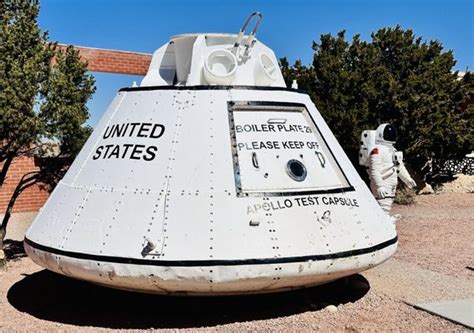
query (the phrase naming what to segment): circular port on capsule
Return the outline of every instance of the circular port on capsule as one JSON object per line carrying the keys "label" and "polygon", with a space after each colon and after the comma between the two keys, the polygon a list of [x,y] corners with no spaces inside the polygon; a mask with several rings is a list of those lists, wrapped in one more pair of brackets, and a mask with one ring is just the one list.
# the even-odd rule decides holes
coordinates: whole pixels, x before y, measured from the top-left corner
{"label": "circular port on capsule", "polygon": [[209,84],[217,84],[226,85],[231,84],[235,76],[236,71],[237,67],[237,61],[234,55],[230,52],[224,49],[217,49],[211,52],[210,52],[205,61],[204,66],[204,75],[206,79]]}
{"label": "circular port on capsule", "polygon": [[300,181],[298,182],[304,181],[307,175],[307,171],[306,168],[303,163],[298,160],[293,159],[288,161],[287,166],[287,172],[290,177],[291,178],[296,181]]}
{"label": "circular port on capsule", "polygon": [[265,86],[270,85],[278,78],[277,74],[278,72],[278,68],[273,61],[270,56],[264,53],[260,53],[258,56],[254,72],[255,80],[255,84],[258,86]]}

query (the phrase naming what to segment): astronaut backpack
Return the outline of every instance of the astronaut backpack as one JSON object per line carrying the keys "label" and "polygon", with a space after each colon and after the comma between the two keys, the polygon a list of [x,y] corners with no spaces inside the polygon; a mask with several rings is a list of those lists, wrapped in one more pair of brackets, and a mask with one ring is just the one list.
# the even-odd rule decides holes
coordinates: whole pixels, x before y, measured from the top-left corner
{"label": "astronaut backpack", "polygon": [[[376,141],[377,130],[364,130],[361,135],[359,155],[359,165],[369,168],[370,154],[376,145],[375,141]],[[392,157],[395,166],[401,165],[399,164],[403,162],[403,153],[395,150]]]}
{"label": "astronaut backpack", "polygon": [[359,164],[368,168],[369,164],[369,159],[370,153],[374,147],[375,145],[376,134],[376,130],[364,130],[361,135],[360,145],[359,156]]}

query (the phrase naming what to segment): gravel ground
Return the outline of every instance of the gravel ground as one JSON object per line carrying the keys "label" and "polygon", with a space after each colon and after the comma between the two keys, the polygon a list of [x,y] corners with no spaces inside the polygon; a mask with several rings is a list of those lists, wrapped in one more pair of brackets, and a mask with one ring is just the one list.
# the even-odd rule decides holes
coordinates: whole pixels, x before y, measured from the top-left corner
{"label": "gravel ground", "polygon": [[[395,258],[384,264],[362,274],[314,288],[277,294],[233,297],[203,298],[170,297],[129,293],[100,287],[60,276],[41,269],[20,253],[0,271],[0,331],[110,331],[119,329],[138,330],[166,329],[170,330],[231,331],[335,331],[346,332],[369,331],[468,331],[464,327],[413,308],[409,303],[447,299],[474,298],[474,273],[464,267],[474,265],[472,237],[474,209],[474,194],[445,193],[440,195],[418,196],[415,206],[396,206],[394,211],[404,216],[397,226],[399,232],[400,246]],[[12,222],[7,239],[21,239],[25,229],[34,215],[30,214],[17,214]],[[10,241],[10,255],[20,252],[19,242]]]}
{"label": "gravel ground", "polygon": [[463,194],[455,193],[444,193],[437,195],[428,195],[418,196],[414,206],[396,206],[393,211],[403,216],[397,227],[400,241],[399,246],[400,250],[395,254],[395,258],[417,264],[425,268],[457,277],[474,280],[474,273],[465,266],[474,267],[474,244],[473,240],[474,222],[474,194],[470,193]]}

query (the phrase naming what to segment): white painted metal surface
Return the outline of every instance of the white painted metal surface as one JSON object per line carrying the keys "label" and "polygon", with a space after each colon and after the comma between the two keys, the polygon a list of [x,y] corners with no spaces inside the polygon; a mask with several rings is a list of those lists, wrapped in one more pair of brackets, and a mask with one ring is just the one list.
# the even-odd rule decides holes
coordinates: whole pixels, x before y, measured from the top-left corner
{"label": "white painted metal surface", "polygon": [[[231,35],[192,35],[193,47],[182,52],[192,55],[186,82],[179,83],[168,74],[177,70],[170,59],[170,44],[158,50],[141,87],[124,89],[116,97],[64,178],[59,184],[27,233],[25,243],[26,252],[39,265],[62,274],[116,288],[154,293],[189,294],[226,294],[268,292],[315,285],[365,270],[386,260],[394,253],[397,243],[395,230],[355,170],[307,95],[283,87],[279,69],[272,87],[257,88],[254,77],[243,75],[245,65],[236,72],[237,86],[202,86],[202,69],[193,71],[205,58],[196,56],[197,47],[221,47],[223,41],[230,45],[236,37]],[[274,57],[272,52],[257,41],[252,52],[259,48]],[[180,77],[185,77],[188,69],[181,70]],[[239,86],[245,83],[255,88]],[[156,81],[160,86],[150,87]]]}
{"label": "white painted metal surface", "polygon": [[272,50],[256,39],[256,31],[262,16],[258,13],[254,13],[250,18],[260,16],[250,34],[244,35],[249,19],[245,22],[238,35],[209,33],[205,34],[185,34],[172,37],[170,41],[155,52],[148,72],[140,86],[155,86],[170,85],[186,86],[209,85],[242,85],[257,86],[286,87],[283,77],[279,68],[277,58]]}

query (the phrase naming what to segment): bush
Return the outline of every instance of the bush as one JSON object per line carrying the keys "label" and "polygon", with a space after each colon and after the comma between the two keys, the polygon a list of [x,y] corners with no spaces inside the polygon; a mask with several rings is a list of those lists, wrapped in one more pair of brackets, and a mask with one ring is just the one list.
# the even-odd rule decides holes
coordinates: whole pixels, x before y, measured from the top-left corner
{"label": "bush", "polygon": [[399,150],[403,151],[406,162],[423,178],[423,167],[430,158],[442,160],[459,157],[471,151],[474,143],[474,129],[472,122],[474,111],[474,80],[471,74],[467,73],[463,80],[458,80],[457,72],[453,70],[456,62],[451,51],[445,51],[439,41],[425,41],[411,30],[398,27],[381,29],[371,35],[372,41],[364,41],[356,34],[351,41],[346,41],[344,30],[336,36],[329,34],[322,35],[319,42],[313,42],[314,58],[311,66],[305,66],[299,60],[291,67],[285,57],[280,62],[285,81],[289,84],[296,78],[300,88],[308,93],[354,165],[358,165],[358,155],[360,136],[363,130],[376,128],[383,123],[391,123],[398,127],[400,135],[396,145]]}
{"label": "bush", "polygon": [[399,185],[396,194],[394,201],[394,203],[401,205],[411,205],[415,203],[416,201],[416,194],[415,189],[411,189],[402,184],[403,185]]}

